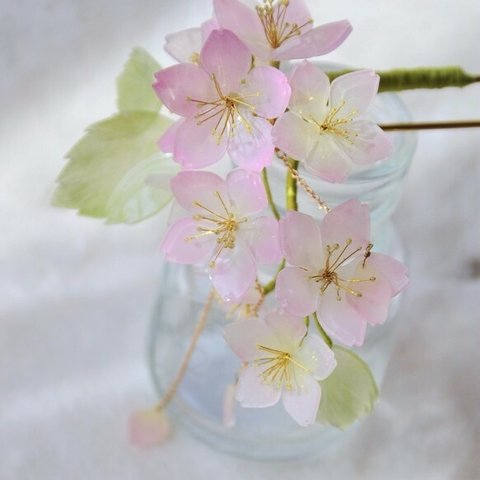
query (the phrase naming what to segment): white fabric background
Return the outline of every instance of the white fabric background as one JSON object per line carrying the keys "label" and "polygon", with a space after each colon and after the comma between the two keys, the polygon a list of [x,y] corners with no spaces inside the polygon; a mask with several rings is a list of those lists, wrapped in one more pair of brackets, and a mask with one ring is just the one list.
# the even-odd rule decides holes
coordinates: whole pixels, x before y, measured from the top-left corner
{"label": "white fabric background", "polygon": [[[258,464],[221,455],[178,431],[166,446],[151,452],[138,451],[127,443],[125,425],[129,412],[155,401],[144,363],[145,336],[155,295],[162,287],[157,246],[164,227],[164,215],[134,227],[104,226],[101,222],[49,207],[54,180],[64,163],[62,157],[89,123],[112,114],[114,107],[114,79],[133,46],[144,46],[165,65],[172,62],[162,50],[164,34],[197,24],[210,14],[209,0],[16,0],[0,0],[0,478],[5,480],[52,479],[293,479],[472,479],[480,478],[480,349],[480,257],[479,130],[423,132],[396,219],[411,254],[411,287],[399,339],[376,412],[343,444],[324,459],[292,464]],[[361,67],[383,68],[459,64],[479,74],[480,4],[477,0],[310,0],[317,23],[348,17],[355,27],[350,39],[327,59]],[[418,120],[480,117],[480,88],[480,84],[460,90],[420,91],[401,94]]]}

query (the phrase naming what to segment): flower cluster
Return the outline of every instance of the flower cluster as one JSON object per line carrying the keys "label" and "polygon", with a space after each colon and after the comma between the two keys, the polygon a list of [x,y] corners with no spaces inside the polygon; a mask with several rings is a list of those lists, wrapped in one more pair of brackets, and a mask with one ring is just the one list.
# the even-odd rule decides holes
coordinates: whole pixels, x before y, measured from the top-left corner
{"label": "flower cluster", "polygon": [[[329,182],[342,182],[353,168],[362,168],[389,157],[393,146],[386,134],[365,115],[377,92],[380,78],[373,71],[365,70],[343,75],[330,82],[326,73],[305,58],[326,54],[341,44],[352,30],[345,20],[315,27],[303,0],[263,0],[252,7],[252,1],[214,0],[214,16],[200,27],[167,36],[166,49],[179,63],[156,73],[153,88],[165,106],[179,117],[158,142],[162,150],[171,154],[183,170],[170,181],[177,208],[161,247],[167,261],[205,266],[218,297],[233,304],[245,303],[254,290],[259,298],[249,318],[239,318],[225,328],[225,339],[243,363],[236,388],[236,398],[244,407],[266,407],[282,401],[286,411],[300,426],[314,423],[321,399],[321,383],[335,370],[336,362],[330,339],[347,346],[360,346],[364,342],[367,324],[378,325],[386,320],[391,299],[407,285],[406,268],[394,259],[372,250],[369,208],[354,198],[330,210],[321,221],[292,209],[280,217],[268,187],[266,169],[280,156]],[[269,289],[259,284],[260,267],[279,263],[279,272]],[[227,156],[235,165],[224,178],[205,169]],[[274,289],[278,305],[272,309],[260,308],[263,298]],[[280,69],[280,61],[303,59],[287,75]],[[317,320],[319,335],[306,326],[311,315]]]}

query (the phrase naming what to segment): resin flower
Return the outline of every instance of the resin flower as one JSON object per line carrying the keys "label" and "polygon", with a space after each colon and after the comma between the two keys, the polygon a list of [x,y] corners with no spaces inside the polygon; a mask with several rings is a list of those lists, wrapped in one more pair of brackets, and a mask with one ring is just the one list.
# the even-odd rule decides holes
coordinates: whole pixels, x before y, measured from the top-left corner
{"label": "resin flower", "polygon": [[386,158],[392,153],[393,145],[387,136],[376,124],[365,117],[365,112],[375,97],[379,83],[379,76],[370,70],[359,71],[339,76],[330,84],[328,78],[320,69],[305,61],[293,70],[290,76],[292,92],[288,111],[277,120],[272,134],[276,146],[295,159],[303,162],[307,170],[330,182],[341,182],[351,170],[352,164],[367,165]]}
{"label": "resin flower", "polygon": [[182,63],[157,72],[154,88],[161,100],[171,111],[184,117],[170,128],[160,140],[160,146],[164,151],[173,153],[174,159],[186,169],[196,169],[215,163],[227,152],[234,162],[246,169],[258,171],[272,162],[274,147],[271,137],[271,124],[267,119],[276,118],[286,110],[291,91],[286,76],[277,69],[265,66],[251,69],[252,58],[248,49],[233,33],[226,30],[213,30],[200,52],[200,65]]}
{"label": "resin flower", "polygon": [[212,31],[219,28],[218,22],[214,19],[210,19],[202,24],[200,28],[192,28],[180,31],[170,34],[165,37],[166,42],[164,48],[173,58],[180,62],[199,64],[200,60],[200,52],[206,40]]}
{"label": "resin flower", "polygon": [[363,345],[367,323],[374,325],[383,323],[386,319],[391,298],[399,293],[407,285],[406,269],[401,263],[388,256],[371,252],[369,209],[357,200],[349,200],[327,213],[320,226],[310,216],[296,212],[289,212],[280,223],[281,242],[287,262],[292,266],[286,268],[279,273],[276,285],[276,295],[281,305],[293,315],[306,316],[316,311],[320,322],[329,335],[345,345]]}
{"label": "resin flower", "polygon": [[284,408],[295,421],[302,426],[314,424],[321,398],[321,388],[318,381],[327,378],[335,368],[336,364],[333,352],[317,334],[307,334],[307,328],[302,318],[294,317],[285,313],[272,312],[263,319],[251,318],[236,321],[225,328],[224,335],[228,344],[246,365],[241,369],[235,397],[244,407],[259,408],[273,406],[282,398]]}
{"label": "resin flower", "polygon": [[351,32],[352,28],[347,19],[326,24],[313,28],[313,22],[310,13],[303,0],[265,0],[257,2],[236,0],[214,0],[214,11],[219,23],[222,27],[232,31],[245,43],[256,56],[265,61],[276,61],[305,58],[327,54],[339,46]]}
{"label": "resin flower", "polygon": [[161,247],[168,261],[186,264],[208,264],[210,277],[215,288],[221,297],[227,301],[238,300],[255,284],[258,263],[277,263],[281,257],[278,235],[278,222],[272,217],[259,215],[267,206],[267,199],[260,175],[254,172],[237,169],[230,172],[225,181],[217,175],[211,172],[187,171],[179,173],[171,182],[171,187],[174,197],[184,210],[185,216],[178,219],[169,227]]}

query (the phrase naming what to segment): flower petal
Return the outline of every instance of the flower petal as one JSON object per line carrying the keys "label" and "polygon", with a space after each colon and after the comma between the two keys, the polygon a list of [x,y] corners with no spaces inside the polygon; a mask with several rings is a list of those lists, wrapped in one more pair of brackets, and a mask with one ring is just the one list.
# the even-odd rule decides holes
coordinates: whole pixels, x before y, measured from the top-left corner
{"label": "flower petal", "polygon": [[171,426],[164,410],[158,411],[155,409],[151,409],[134,412],[129,419],[129,436],[131,444],[144,448],[149,448],[162,443],[171,433]]}
{"label": "flower petal", "polygon": [[280,221],[280,239],[282,248],[286,259],[289,264],[313,270],[315,270],[323,266],[323,251],[321,234],[321,230],[318,224],[311,216],[297,212],[291,211],[286,214]]}
{"label": "flower petal", "polygon": [[[352,199],[341,204],[330,211],[324,218],[320,226],[322,238],[325,245],[333,245],[338,243],[341,249],[344,247],[347,240],[351,240],[351,244],[345,252],[347,255],[359,248],[366,248],[370,240],[370,215],[368,206],[356,199]],[[358,252],[357,256],[362,256],[363,252]]]}
{"label": "flower petal", "polygon": [[269,122],[259,117],[254,117],[246,112],[242,112],[244,122],[237,119],[233,136],[229,138],[228,153],[231,159],[239,166],[246,169],[258,172],[272,163],[274,151],[274,146],[272,142],[271,133],[272,126]]}
{"label": "flower petal", "polygon": [[158,146],[163,152],[168,153],[173,153],[174,149],[176,135],[179,127],[184,121],[184,119],[180,119],[172,124],[164,133],[158,142]]}
{"label": "flower petal", "polygon": [[216,18],[214,17],[206,21],[201,24],[201,29],[202,41],[205,42],[206,40],[213,31],[213,30],[217,30],[221,28]]}
{"label": "flower petal", "polygon": [[185,209],[190,212],[208,214],[208,212],[197,205],[198,202],[205,207],[213,211],[223,215],[222,205],[219,199],[218,194],[224,199],[228,199],[226,183],[223,179],[214,173],[202,171],[185,171],[179,173],[172,179],[170,184],[172,192],[179,204]]}
{"label": "flower petal", "polygon": [[310,279],[310,273],[300,268],[294,267],[287,267],[280,272],[277,277],[275,292],[276,297],[280,305],[288,312],[293,315],[304,317],[312,313],[316,310],[319,293],[318,288],[316,283]]}
{"label": "flower petal", "polygon": [[278,69],[267,66],[252,68],[246,79],[245,86],[241,89],[240,94],[247,103],[255,107],[255,113],[260,116],[267,118],[275,118],[284,113],[288,105],[291,93],[291,89],[286,75]]}
{"label": "flower petal", "polygon": [[329,335],[336,340],[347,346],[361,346],[364,342],[366,330],[366,322],[364,318],[345,298],[346,293],[342,296],[342,300],[338,301],[336,295],[334,285],[327,288],[324,294],[320,299],[318,312],[319,321]]}
{"label": "flower petal", "polygon": [[213,31],[206,40],[201,52],[201,64],[210,75],[214,75],[224,95],[228,95],[232,92],[237,91],[240,86],[240,81],[246,77],[251,65],[251,54],[249,50],[238,38],[235,34],[228,30],[221,29]]}
{"label": "flower petal", "polygon": [[253,361],[258,358],[260,352],[257,346],[259,344],[269,344],[269,340],[273,335],[270,329],[263,320],[256,318],[248,318],[235,321],[225,326],[224,331],[224,337],[229,346],[240,359],[247,362]]}
{"label": "flower petal", "polygon": [[206,236],[193,239],[189,241],[188,238],[198,235],[197,224],[192,218],[183,218],[176,221],[169,227],[160,247],[164,254],[167,261],[176,263],[187,264],[197,264],[207,262],[211,257],[216,244],[214,236]]}
{"label": "flower petal", "polygon": [[197,105],[189,99],[191,98],[203,100],[210,100],[215,98],[213,85],[207,73],[202,69],[196,65],[186,63],[182,63],[159,71],[155,74],[156,81],[153,85],[154,90],[165,105],[171,112],[184,116],[193,116],[197,111]]}
{"label": "flower petal", "polygon": [[329,376],[335,368],[337,364],[334,353],[322,339],[317,334],[309,334],[302,343],[301,350],[295,355],[295,359],[298,359],[299,362],[310,370],[312,375],[318,380],[323,380]]}
{"label": "flower petal", "polygon": [[258,173],[241,169],[235,169],[228,174],[226,181],[230,200],[235,209],[236,213],[240,215],[249,215],[260,212],[266,208],[268,203],[262,179]]}
{"label": "flower petal", "polygon": [[222,298],[226,301],[231,301],[240,299],[254,283],[256,278],[256,266],[254,258],[247,245],[239,241],[238,237],[235,248],[224,248],[222,252],[216,260],[215,266],[209,268],[210,277],[214,287]]}
{"label": "flower petal", "polygon": [[271,264],[279,262],[282,257],[282,252],[280,246],[278,222],[272,217],[263,216],[248,222],[246,227],[245,232],[241,232],[245,240],[249,245],[256,259],[259,264]]}
{"label": "flower petal", "polygon": [[[302,33],[312,28],[312,21],[311,14],[304,0],[289,0],[285,15],[285,22],[287,22],[291,25],[295,24],[299,26],[306,24],[302,29]],[[275,8],[278,10],[282,2],[276,2]]]}
{"label": "flower petal", "polygon": [[270,48],[266,41],[263,28],[256,11],[238,0],[213,0],[215,16],[222,27],[235,33],[250,49],[253,53],[263,60],[269,60]]}
{"label": "flower petal", "polygon": [[262,370],[252,365],[249,365],[240,371],[239,379],[236,391],[236,398],[243,407],[252,408],[261,408],[273,406],[279,401],[281,394],[281,389],[279,389],[263,383],[261,375],[260,376]]}
{"label": "flower petal", "polygon": [[283,391],[282,399],[284,407],[288,414],[301,426],[308,426],[315,423],[318,410],[321,398],[321,388],[319,383],[310,375],[304,375],[302,381],[302,389],[299,391],[295,389]]}
{"label": "flower petal", "polygon": [[272,130],[273,144],[292,158],[299,160],[304,160],[309,156],[318,139],[318,129],[313,124],[306,121],[294,113],[289,111],[278,118]]}
{"label": "flower petal", "polygon": [[331,84],[330,107],[334,108],[344,104],[340,111],[342,116],[346,116],[350,114],[355,115],[360,115],[364,113],[370,105],[377,94],[380,78],[373,70],[360,70],[337,77]]}
{"label": "flower petal", "polygon": [[202,33],[200,28],[192,28],[169,34],[165,38],[166,42],[164,46],[165,51],[178,61],[184,63],[193,62],[193,56],[195,53],[199,54],[202,46]]}
{"label": "flower petal", "polygon": [[283,60],[302,59],[326,54],[337,48],[348,36],[352,30],[351,24],[346,19],[318,26],[297,37],[292,38],[276,49],[273,55],[275,60]]}
{"label": "flower petal", "polygon": [[325,133],[320,136],[305,161],[305,169],[314,174],[329,182],[335,183],[342,182],[347,176],[351,169],[350,159],[342,149],[338,145],[333,134],[329,133]]}
{"label": "flower petal", "polygon": [[186,169],[198,169],[213,164],[222,158],[225,154],[227,147],[227,139],[226,134],[218,140],[212,133],[216,123],[215,118],[197,125],[196,119],[187,119],[178,127],[175,138],[174,151],[174,160],[179,163]]}
{"label": "flower petal", "polygon": [[296,350],[297,346],[307,332],[307,328],[302,317],[294,316],[281,311],[274,311],[265,316],[265,322],[267,325],[276,336],[279,345],[286,345],[286,352],[292,352],[292,344]]}
{"label": "flower petal", "polygon": [[305,118],[311,118],[322,122],[327,112],[327,105],[330,93],[330,83],[326,74],[308,61],[304,61],[293,69],[289,76],[290,85],[292,89],[292,93],[289,104],[290,110],[295,112]]}
{"label": "flower petal", "polygon": [[366,264],[371,266],[375,271],[389,281],[392,291],[392,296],[396,295],[407,286],[409,281],[407,275],[407,268],[402,263],[391,257],[383,254],[372,252],[366,263]]}
{"label": "flower petal", "polygon": [[393,150],[393,143],[391,139],[382,129],[372,122],[365,120],[358,120],[349,124],[345,129],[353,132],[352,138],[351,142],[342,141],[342,146],[345,152],[350,158],[352,162],[361,165],[368,165],[380,160],[384,160],[390,156]]}

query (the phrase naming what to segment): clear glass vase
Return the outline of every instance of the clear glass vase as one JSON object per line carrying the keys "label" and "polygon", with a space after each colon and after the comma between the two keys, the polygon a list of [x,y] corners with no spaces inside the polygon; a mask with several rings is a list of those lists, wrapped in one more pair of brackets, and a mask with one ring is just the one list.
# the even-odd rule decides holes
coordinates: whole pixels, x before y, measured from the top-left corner
{"label": "clear glass vase", "polygon": [[[169,411],[176,423],[181,425],[199,439],[220,450],[244,457],[265,460],[279,460],[294,459],[324,452],[328,446],[349,432],[318,424],[307,428],[300,427],[286,414],[281,405],[265,409],[245,409],[237,405],[235,410],[236,424],[230,428],[223,425],[224,396],[227,386],[234,381],[240,362],[227,345],[222,336],[222,328],[229,320],[225,307],[214,303],[208,318],[208,323],[199,340],[186,375],[169,407]],[[212,287],[205,270],[196,267],[165,264],[160,292],[149,335],[149,364],[153,381],[159,396],[163,394],[177,371],[190,340],[196,323]],[[355,169],[344,184],[330,184],[301,171],[301,175],[331,207],[351,198],[357,198],[370,205],[372,217],[372,236],[375,251],[387,253],[405,262],[403,248],[390,219],[401,195],[403,179],[411,161],[416,144],[416,137],[410,133],[394,133],[395,149],[391,158],[372,167]],[[365,344],[356,351],[369,365],[380,386],[393,346],[396,321],[402,296],[394,298],[388,319],[384,325],[368,329]],[[405,122],[410,120],[406,107],[396,94],[381,94],[376,101],[370,115],[378,122]],[[278,201],[281,212],[284,204],[285,168],[279,161],[268,170],[274,199]],[[298,199],[301,211],[317,217],[321,214],[317,206],[299,188]]]}

